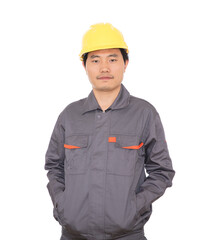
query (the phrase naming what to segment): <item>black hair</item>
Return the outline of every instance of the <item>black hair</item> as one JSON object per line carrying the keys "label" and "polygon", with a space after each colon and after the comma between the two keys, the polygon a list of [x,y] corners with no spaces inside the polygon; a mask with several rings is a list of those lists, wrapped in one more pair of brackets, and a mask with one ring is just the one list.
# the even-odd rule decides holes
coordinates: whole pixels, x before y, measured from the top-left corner
{"label": "black hair", "polygon": [[[127,60],[128,62],[129,58],[128,54],[126,50],[122,48],[120,48],[121,53],[123,57],[124,62],[125,64]],[[87,56],[88,58],[88,53],[85,53],[83,56],[83,60],[84,66],[86,66]]]}
{"label": "black hair", "polygon": [[126,50],[127,49],[120,48],[121,53],[123,57],[124,63],[127,63],[125,62],[129,60],[129,56]]}

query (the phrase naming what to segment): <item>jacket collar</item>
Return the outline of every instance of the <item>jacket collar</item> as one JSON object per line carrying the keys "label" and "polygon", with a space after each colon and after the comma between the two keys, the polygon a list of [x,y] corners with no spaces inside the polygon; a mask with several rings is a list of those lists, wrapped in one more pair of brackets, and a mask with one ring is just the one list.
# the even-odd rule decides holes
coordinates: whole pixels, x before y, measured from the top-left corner
{"label": "jacket collar", "polygon": [[[119,93],[117,97],[113,103],[109,108],[109,109],[114,110],[124,108],[128,106],[129,104],[130,99],[130,95],[126,88],[125,88],[123,84],[121,84],[121,88]],[[86,113],[87,112],[96,110],[101,108],[98,103],[92,90],[91,92],[87,98],[85,100],[83,105],[83,109],[82,114]]]}

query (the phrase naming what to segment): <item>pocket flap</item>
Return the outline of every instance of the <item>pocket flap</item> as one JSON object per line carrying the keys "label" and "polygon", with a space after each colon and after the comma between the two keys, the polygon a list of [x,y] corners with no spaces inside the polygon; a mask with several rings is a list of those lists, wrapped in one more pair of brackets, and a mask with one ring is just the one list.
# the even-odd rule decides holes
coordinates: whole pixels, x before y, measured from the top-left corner
{"label": "pocket flap", "polygon": [[67,137],[65,141],[64,147],[68,149],[84,148],[86,148],[88,144],[88,136],[72,135],[74,136]]}
{"label": "pocket flap", "polygon": [[123,136],[117,136],[115,137],[116,141],[116,145],[115,146],[120,148],[131,149],[139,149],[143,146],[143,142],[139,142],[139,138],[136,136],[128,136],[130,135],[125,136],[121,135]]}

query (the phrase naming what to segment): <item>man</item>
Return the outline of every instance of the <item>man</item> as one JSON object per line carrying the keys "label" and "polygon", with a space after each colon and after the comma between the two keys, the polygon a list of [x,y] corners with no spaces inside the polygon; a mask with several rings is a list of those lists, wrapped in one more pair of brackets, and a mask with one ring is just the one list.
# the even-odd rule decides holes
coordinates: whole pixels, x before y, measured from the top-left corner
{"label": "man", "polygon": [[152,211],[152,203],[162,195],[167,187],[171,186],[174,174],[166,143],[163,128],[158,113],[152,105],[145,101],[131,96],[122,84],[123,76],[128,64],[128,48],[121,33],[110,24],[97,24],[92,26],[84,36],[80,56],[93,89],[89,96],[66,107],[57,120],[46,155],[46,161],[45,168],[48,172],[49,182],[47,186],[54,205],[54,216],[62,226],[62,235],[61,240],[78,239],[101,240],[145,240],[143,225],[148,221]]}

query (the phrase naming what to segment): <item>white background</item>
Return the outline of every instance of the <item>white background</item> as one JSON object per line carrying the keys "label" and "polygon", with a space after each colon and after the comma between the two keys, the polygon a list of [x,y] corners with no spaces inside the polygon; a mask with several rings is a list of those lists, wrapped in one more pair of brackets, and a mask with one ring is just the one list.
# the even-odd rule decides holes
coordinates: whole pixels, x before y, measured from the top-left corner
{"label": "white background", "polygon": [[70,1],[41,0],[33,1],[18,1],[2,0],[0,4],[0,124],[1,169],[0,173],[1,195],[0,199],[1,211],[0,218],[1,224],[0,239],[9,239],[36,240],[41,239],[60,240],[60,227],[52,215],[52,204],[46,188],[47,178],[44,169],[44,157],[54,125],[59,114],[69,103],[89,95],[91,87],[78,56],[81,46],[81,38],[90,25],[100,22],[110,22],[122,32],[130,50],[130,62],[123,82],[132,95],[145,99],[153,104],[160,114],[165,130],[170,152],[176,172],[172,188],[168,189],[163,197],[154,203],[152,216],[145,228],[148,240],[161,240],[198,239],[211,240],[212,188],[212,159],[211,155],[212,145],[211,87],[212,73],[212,12],[211,1],[200,0],[156,1],[115,0],[99,1]]}

